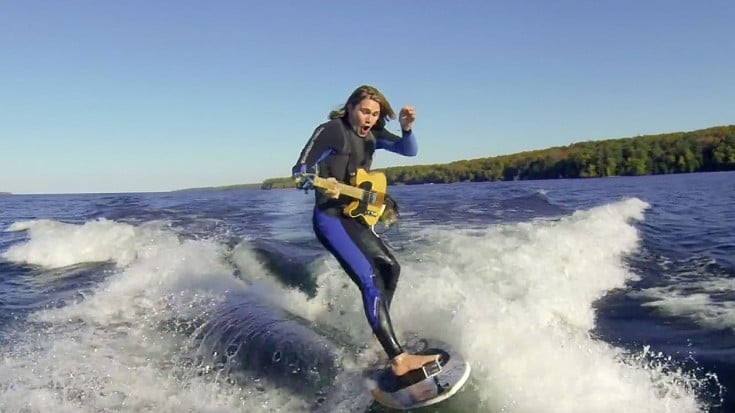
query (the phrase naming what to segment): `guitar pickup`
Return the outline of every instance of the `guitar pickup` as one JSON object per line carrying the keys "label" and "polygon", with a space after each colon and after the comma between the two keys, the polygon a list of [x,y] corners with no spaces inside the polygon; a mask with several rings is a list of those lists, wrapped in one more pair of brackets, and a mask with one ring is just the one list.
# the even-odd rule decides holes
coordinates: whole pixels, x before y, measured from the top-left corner
{"label": "guitar pickup", "polygon": [[378,199],[378,194],[374,192],[368,192],[367,195],[367,202],[371,204],[376,204]]}

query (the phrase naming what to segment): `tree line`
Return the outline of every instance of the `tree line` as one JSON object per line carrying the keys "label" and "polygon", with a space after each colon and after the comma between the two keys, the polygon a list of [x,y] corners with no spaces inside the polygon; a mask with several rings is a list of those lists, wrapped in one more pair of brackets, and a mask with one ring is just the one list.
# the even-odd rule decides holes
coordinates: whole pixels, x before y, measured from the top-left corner
{"label": "tree line", "polygon": [[[625,176],[735,170],[735,125],[728,125],[687,132],[681,132],[575,143],[569,145],[508,155],[456,161],[450,163],[391,167],[379,169],[386,174],[389,185],[411,184],[498,181]],[[259,186],[263,189],[292,188],[296,185],[291,177],[267,179]]]}

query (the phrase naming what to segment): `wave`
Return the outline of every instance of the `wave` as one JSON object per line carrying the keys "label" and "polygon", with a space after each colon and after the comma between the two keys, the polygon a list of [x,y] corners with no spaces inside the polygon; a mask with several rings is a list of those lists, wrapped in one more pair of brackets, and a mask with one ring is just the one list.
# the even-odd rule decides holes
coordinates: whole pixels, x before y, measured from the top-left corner
{"label": "wave", "polygon": [[[26,332],[4,348],[5,360],[0,367],[0,403],[15,411],[95,411],[103,409],[138,411],[249,411],[364,410],[369,407],[358,372],[365,362],[364,348],[371,340],[358,292],[330,255],[310,255],[303,267],[313,277],[316,288],[311,294],[282,281],[257,250],[274,245],[243,242],[233,248],[216,240],[190,239],[159,223],[134,225],[102,219],[75,225],[43,220],[14,223],[11,230],[26,231],[29,239],[8,249],[2,256],[9,261],[52,269],[87,262],[113,262],[117,269],[89,294],[59,307],[33,312]],[[474,367],[468,390],[455,397],[450,405],[459,411],[570,412],[697,412],[707,408],[696,398],[701,379],[644,349],[632,354],[594,337],[596,300],[638,278],[624,264],[624,257],[637,249],[640,241],[635,223],[643,220],[647,204],[635,198],[572,213],[559,219],[494,225],[464,230],[430,225],[416,230],[417,242],[399,254],[403,270],[391,313],[398,331],[417,331],[453,344]],[[302,385],[291,385],[272,378],[302,375]]]}

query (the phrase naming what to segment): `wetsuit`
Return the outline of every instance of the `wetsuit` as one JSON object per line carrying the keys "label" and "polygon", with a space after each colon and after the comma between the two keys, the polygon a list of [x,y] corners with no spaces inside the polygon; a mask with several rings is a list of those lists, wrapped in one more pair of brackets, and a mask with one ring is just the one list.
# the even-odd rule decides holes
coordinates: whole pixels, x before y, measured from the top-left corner
{"label": "wetsuit", "polygon": [[[341,195],[338,199],[329,198],[320,190],[315,190],[316,197],[312,220],[315,233],[320,242],[332,253],[361,291],[366,316],[375,335],[391,359],[404,352],[395,335],[388,312],[398,281],[400,266],[383,241],[360,219],[347,217],[341,210],[354,199]],[[339,181],[348,184],[357,167],[369,170],[375,149],[383,149],[407,156],[415,156],[417,152],[416,140],[412,133],[404,131],[401,138],[385,130],[370,132],[367,137],[361,138],[354,132],[345,119],[334,119],[318,126],[302,151],[298,161],[293,169],[294,176],[316,169],[320,177],[334,177]]]}

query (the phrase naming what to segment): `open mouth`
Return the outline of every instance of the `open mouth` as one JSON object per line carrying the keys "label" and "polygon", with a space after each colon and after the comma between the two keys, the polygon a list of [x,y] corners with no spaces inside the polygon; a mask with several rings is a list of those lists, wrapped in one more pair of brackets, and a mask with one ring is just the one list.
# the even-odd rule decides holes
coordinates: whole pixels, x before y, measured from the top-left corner
{"label": "open mouth", "polygon": [[359,129],[360,135],[362,136],[367,134],[370,130],[371,126],[367,125],[369,126],[361,126]]}

